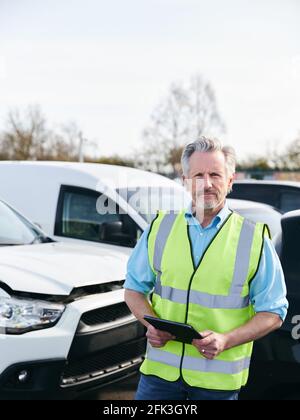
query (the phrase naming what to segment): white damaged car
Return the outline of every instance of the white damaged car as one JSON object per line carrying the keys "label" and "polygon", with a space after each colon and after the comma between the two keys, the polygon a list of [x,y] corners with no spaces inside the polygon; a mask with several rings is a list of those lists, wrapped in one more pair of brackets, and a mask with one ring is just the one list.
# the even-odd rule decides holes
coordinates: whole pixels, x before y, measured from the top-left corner
{"label": "white damaged car", "polygon": [[144,329],[131,314],[124,301],[123,288],[124,276],[128,254],[104,245],[96,247],[57,242],[48,237],[37,227],[4,202],[0,201],[0,395],[0,399],[73,398],[86,391],[125,377],[136,372],[140,366],[145,349]]}

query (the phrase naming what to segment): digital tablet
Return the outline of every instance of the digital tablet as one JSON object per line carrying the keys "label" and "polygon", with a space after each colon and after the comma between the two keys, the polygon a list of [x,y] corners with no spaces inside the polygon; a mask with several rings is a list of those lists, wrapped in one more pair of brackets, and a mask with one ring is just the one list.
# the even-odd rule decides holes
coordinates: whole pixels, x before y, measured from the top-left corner
{"label": "digital tablet", "polygon": [[187,324],[175,322],[146,315],[145,314],[144,319],[157,329],[171,333],[175,337],[174,341],[178,341],[184,343],[191,344],[193,339],[203,339],[203,337],[191,326]]}

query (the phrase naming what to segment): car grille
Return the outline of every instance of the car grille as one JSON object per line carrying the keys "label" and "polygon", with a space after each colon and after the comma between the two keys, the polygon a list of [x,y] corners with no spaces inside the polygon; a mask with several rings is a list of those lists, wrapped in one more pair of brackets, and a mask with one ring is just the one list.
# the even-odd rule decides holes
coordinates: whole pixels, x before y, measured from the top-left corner
{"label": "car grille", "polygon": [[119,345],[96,353],[74,361],[68,362],[64,371],[62,380],[62,384],[69,385],[103,376],[123,368],[129,367],[142,362],[146,349],[146,340],[144,336],[142,338],[125,343]]}
{"label": "car grille", "polygon": [[101,308],[88,312],[83,315],[81,320],[85,325],[92,326],[98,325],[106,323],[113,322],[117,320],[131,315],[131,312],[125,302],[122,302],[117,304],[106,307]]}

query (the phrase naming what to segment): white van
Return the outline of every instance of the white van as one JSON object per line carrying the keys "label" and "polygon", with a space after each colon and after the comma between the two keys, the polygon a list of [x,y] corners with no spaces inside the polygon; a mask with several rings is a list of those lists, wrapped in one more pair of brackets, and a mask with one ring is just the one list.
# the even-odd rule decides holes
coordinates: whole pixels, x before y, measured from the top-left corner
{"label": "white van", "polygon": [[[170,208],[170,200],[181,202],[184,190],[181,185],[163,176],[131,168],[109,165],[85,163],[45,162],[15,162],[5,161],[0,163],[0,197],[15,207],[31,220],[36,223],[50,236],[60,240],[69,241],[84,241],[94,245],[105,244],[107,249],[117,246],[129,255],[137,240],[152,218],[157,209]],[[114,214],[99,212],[99,203],[118,210]],[[134,200],[137,191],[139,203]],[[149,188],[152,188],[149,199]],[[164,202],[159,201],[162,196]],[[152,207],[147,206],[150,201]]]}

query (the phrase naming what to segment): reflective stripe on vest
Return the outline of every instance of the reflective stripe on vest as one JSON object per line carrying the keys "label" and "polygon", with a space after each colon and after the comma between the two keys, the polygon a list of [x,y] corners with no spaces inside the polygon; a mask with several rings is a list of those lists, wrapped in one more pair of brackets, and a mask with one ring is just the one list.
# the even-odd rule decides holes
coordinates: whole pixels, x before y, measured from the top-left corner
{"label": "reflective stripe on vest", "polygon": [[[233,375],[241,372],[244,370],[249,368],[250,364],[251,358],[245,358],[235,361],[211,360],[206,359],[198,357],[184,356],[182,368],[194,371],[208,372],[213,373],[221,373]],[[147,357],[153,361],[166,364],[174,367],[179,368],[181,361],[181,356],[168,352],[154,348],[149,345],[147,352]]]}
{"label": "reflective stripe on vest", "polygon": [[[233,279],[231,289],[228,296],[218,295],[212,295],[192,290],[190,291],[189,302],[213,309],[236,309],[248,307],[250,302],[249,296],[241,297],[242,291],[247,278],[248,269],[251,255],[251,251],[255,230],[255,225],[248,220],[244,219],[239,239],[235,263]],[[165,214],[165,216],[161,222],[155,242],[154,257],[154,267],[158,274],[154,292],[162,298],[178,303],[186,304],[188,291],[174,288],[167,286],[162,286],[161,281],[161,264],[164,250],[173,225],[177,217],[175,213]]]}
{"label": "reflective stripe on vest", "polygon": [[[189,298],[189,302],[203,306],[212,309],[238,309],[243,308],[249,306],[250,301],[249,296],[243,297],[235,295],[231,296],[213,295],[193,290],[190,290]],[[167,286],[162,286],[160,280],[158,280],[155,287],[154,292],[162,298],[178,303],[187,304],[187,299],[188,291],[183,290],[174,288]]]}
{"label": "reflective stripe on vest", "polygon": [[169,212],[164,218],[160,226],[157,236],[155,246],[154,259],[153,261],[154,267],[157,272],[157,279],[156,284],[160,284],[161,274],[161,264],[165,245],[177,216],[175,212]]}

